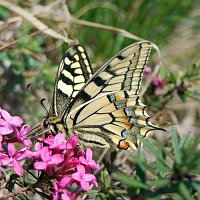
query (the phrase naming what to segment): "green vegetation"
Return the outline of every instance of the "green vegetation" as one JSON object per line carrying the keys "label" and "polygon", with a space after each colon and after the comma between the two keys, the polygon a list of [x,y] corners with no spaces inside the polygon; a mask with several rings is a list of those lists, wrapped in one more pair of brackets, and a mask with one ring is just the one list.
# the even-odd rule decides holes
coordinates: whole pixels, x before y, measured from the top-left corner
{"label": "green vegetation", "polygon": [[[163,85],[161,89],[166,90],[157,95],[155,83],[150,83],[142,98],[144,103],[148,105],[149,114],[153,117],[154,123],[166,129],[166,133],[157,132],[142,140],[144,146],[135,151],[119,152],[112,152],[110,161],[102,161],[101,165],[103,169],[97,173],[99,187],[88,192],[86,199],[94,198],[98,200],[109,199],[146,199],[151,200],[164,199],[189,200],[200,199],[200,153],[199,148],[200,136],[200,108],[199,103],[200,97],[199,82],[200,72],[199,47],[200,35],[199,18],[200,8],[197,1],[185,0],[180,1],[176,0],[172,1],[156,0],[151,1],[135,0],[115,0],[111,1],[73,0],[66,1],[67,7],[72,18],[67,15],[66,8],[62,1],[45,0],[34,1],[10,0],[11,5],[4,4],[0,1],[0,18],[2,25],[0,39],[1,43],[0,62],[0,107],[4,108],[14,115],[21,115],[32,127],[46,114],[40,103],[40,99],[47,98],[45,104],[48,108],[51,101],[57,67],[62,56],[69,46],[62,39],[56,38],[53,33],[47,34],[38,29],[38,22],[35,23],[22,12],[19,14],[15,6],[32,15],[60,35],[67,36],[71,40],[77,41],[86,47],[90,56],[92,65],[95,70],[124,47],[137,41],[130,38],[127,32],[131,33],[132,38],[136,36],[152,42],[158,46],[162,55],[163,63],[157,76]],[[153,50],[148,64],[154,72],[156,66],[159,62],[157,52]],[[97,150],[97,158],[102,156]],[[20,199],[26,199],[22,194]],[[143,85],[147,84],[144,78]],[[81,198],[85,195],[80,192]],[[27,89],[29,82],[31,87]],[[87,23],[94,22],[94,24]]]}

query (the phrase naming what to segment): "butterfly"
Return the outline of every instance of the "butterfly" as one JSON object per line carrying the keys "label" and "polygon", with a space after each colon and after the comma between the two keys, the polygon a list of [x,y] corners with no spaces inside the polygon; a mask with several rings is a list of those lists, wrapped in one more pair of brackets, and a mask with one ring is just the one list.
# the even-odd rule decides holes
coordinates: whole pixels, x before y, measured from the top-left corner
{"label": "butterfly", "polygon": [[104,148],[112,146],[125,150],[130,147],[136,149],[140,143],[139,136],[145,137],[151,130],[164,130],[154,125],[149,122],[150,116],[146,113],[147,106],[142,103],[139,97],[139,92],[144,69],[147,63],[152,46],[150,42],[146,41],[142,41],[131,45],[125,48],[107,62],[97,71],[93,74],[90,62],[85,48],[80,45],[72,45],[66,52],[61,60],[56,76],[52,102],[48,116],[44,119],[40,125],[33,129],[34,133],[45,132],[51,132],[53,135],[60,131],[66,134],[67,138],[76,133],[79,137],[79,143],[83,146]]}

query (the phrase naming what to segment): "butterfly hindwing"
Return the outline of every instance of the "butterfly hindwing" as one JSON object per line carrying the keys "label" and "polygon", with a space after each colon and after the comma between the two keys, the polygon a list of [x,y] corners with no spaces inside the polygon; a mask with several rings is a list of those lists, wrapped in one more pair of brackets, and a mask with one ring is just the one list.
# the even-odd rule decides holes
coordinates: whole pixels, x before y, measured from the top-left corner
{"label": "butterfly hindwing", "polygon": [[75,98],[80,89],[84,86],[86,82],[92,75],[92,71],[89,59],[87,54],[86,51],[83,46],[79,45],[72,45],[67,51],[63,57],[60,63],[57,73],[54,90],[53,96],[53,100],[50,111],[55,116],[63,117],[62,116],[63,114],[69,105],[71,101]]}
{"label": "butterfly hindwing", "polygon": [[111,144],[119,148],[126,149],[130,146],[133,148],[136,148],[138,144],[138,135],[145,137],[150,130],[158,129],[158,127],[152,125],[149,121],[149,116],[146,112],[146,106],[140,102],[139,96],[135,95],[133,91],[119,91],[114,93],[105,94],[102,96],[97,97],[86,103],[80,106],[71,112],[69,114],[66,121],[69,132],[77,133],[81,142],[85,145],[90,146],[103,147],[107,147]]}

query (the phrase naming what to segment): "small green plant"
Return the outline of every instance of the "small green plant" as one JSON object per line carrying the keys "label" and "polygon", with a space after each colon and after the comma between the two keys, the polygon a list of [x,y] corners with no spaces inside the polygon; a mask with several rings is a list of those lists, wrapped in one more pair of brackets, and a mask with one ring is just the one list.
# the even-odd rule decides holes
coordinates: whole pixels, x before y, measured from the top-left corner
{"label": "small green plant", "polygon": [[172,135],[171,144],[167,147],[156,141],[150,142],[146,139],[141,139],[146,150],[154,157],[154,161],[148,162],[147,157],[142,149],[139,149],[135,155],[130,157],[130,159],[134,164],[130,173],[135,175],[129,175],[122,171],[118,170],[110,174],[106,170],[102,171],[99,178],[102,186],[102,189],[97,192],[93,191],[92,195],[96,195],[96,199],[115,199],[119,196],[122,199],[144,199],[152,200],[169,199],[185,199],[190,200],[199,199],[200,195],[200,182],[199,178],[200,174],[200,151],[198,147],[200,140],[200,134],[189,135],[181,139],[176,129],[172,129]]}

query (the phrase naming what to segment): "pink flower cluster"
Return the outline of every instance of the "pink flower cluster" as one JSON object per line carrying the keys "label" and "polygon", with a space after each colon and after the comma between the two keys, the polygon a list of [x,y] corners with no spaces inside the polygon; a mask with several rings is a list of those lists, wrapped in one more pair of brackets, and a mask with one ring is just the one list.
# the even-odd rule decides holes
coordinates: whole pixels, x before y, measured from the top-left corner
{"label": "pink flower cluster", "polygon": [[[51,135],[44,139],[40,138],[37,138],[37,142],[34,147],[34,151],[31,151],[30,148],[32,146],[32,142],[26,138],[26,135],[29,131],[29,125],[22,125],[23,121],[20,117],[16,116],[12,116],[6,111],[0,108],[0,177],[2,174],[2,169],[10,167],[20,176],[22,175],[24,170],[20,160],[27,158],[34,159],[34,168],[37,170],[42,171],[49,177],[54,188],[53,195],[54,200],[62,199],[66,199],[71,200],[76,199],[77,193],[71,194],[69,188],[72,184],[82,188],[83,191],[88,191],[91,185],[98,186],[96,179],[94,175],[90,173],[92,169],[98,169],[99,165],[92,159],[92,150],[89,148],[86,149],[86,153],[84,153],[78,144],[78,137],[75,133],[69,140],[66,140],[64,134],[60,133],[54,136]],[[19,143],[22,145],[15,145]]]}
{"label": "pink flower cluster", "polygon": [[53,183],[54,188],[53,197],[54,200],[59,199],[75,199],[76,195],[75,193],[71,195],[67,187],[73,185],[71,184],[76,184],[81,187],[84,191],[88,191],[90,188],[90,184],[97,186],[96,177],[90,173],[91,169],[98,169],[99,165],[92,159],[92,152],[90,148],[87,148],[85,155],[79,146],[77,146],[78,142],[78,136],[74,135],[67,141],[63,133],[59,133],[55,136],[50,136],[44,140],[40,139],[39,143],[36,143],[34,152],[29,151],[29,158],[34,158],[37,160],[34,164],[34,169],[45,171],[47,175],[55,180]]}
{"label": "pink flower cluster", "polygon": [[[0,176],[3,168],[8,166],[14,169],[14,170],[20,177],[23,173],[23,169],[20,161],[23,159],[27,157],[27,150],[32,144],[30,140],[26,138],[25,137],[26,133],[28,132],[30,128],[29,125],[26,125],[22,126],[23,121],[20,117],[16,116],[12,116],[6,111],[0,108]],[[23,148],[19,149],[15,148],[15,143],[20,143]]]}
{"label": "pink flower cluster", "polygon": [[[154,88],[154,91],[155,95],[163,95],[167,93],[167,89],[166,89],[164,81],[162,81],[159,75],[156,75],[156,76],[153,81],[152,83]],[[148,83],[151,79],[151,74],[152,72],[151,67],[147,66],[146,66],[144,70],[145,78],[145,79]]]}

